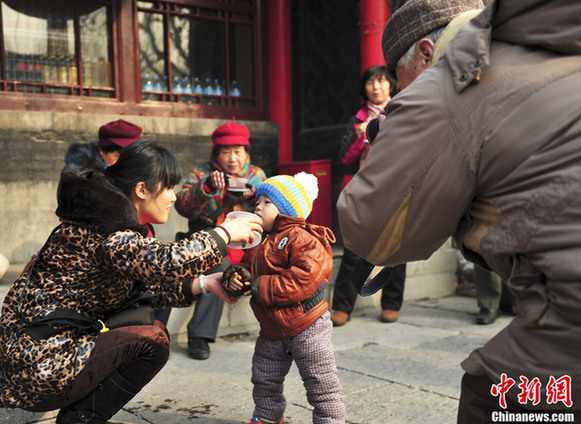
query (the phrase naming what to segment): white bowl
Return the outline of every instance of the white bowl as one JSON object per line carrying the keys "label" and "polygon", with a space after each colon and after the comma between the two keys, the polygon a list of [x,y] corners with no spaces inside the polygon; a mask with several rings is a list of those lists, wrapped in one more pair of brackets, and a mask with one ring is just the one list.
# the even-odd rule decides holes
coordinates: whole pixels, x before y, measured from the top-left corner
{"label": "white bowl", "polygon": [[[262,238],[261,233],[253,230],[254,236],[255,234],[254,242],[250,243],[243,247],[241,242],[231,242],[228,246],[235,249],[248,249],[257,246],[261,242]],[[226,215],[226,219],[243,218],[257,218],[262,224],[262,220],[259,216],[249,212],[243,211],[232,211]]]}
{"label": "white bowl", "polygon": [[231,189],[247,189],[246,185],[249,181],[249,179],[247,178],[239,178],[232,177],[228,178],[228,188]]}

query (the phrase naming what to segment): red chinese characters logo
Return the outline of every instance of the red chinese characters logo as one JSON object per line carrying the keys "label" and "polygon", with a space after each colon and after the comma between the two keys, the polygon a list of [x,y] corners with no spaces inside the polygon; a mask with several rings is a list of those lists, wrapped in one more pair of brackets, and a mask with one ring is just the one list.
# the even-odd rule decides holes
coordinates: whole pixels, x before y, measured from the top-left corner
{"label": "red chinese characters logo", "polygon": [[507,378],[507,374],[503,373],[502,372],[500,384],[496,385],[492,385],[491,390],[491,395],[499,397],[499,404],[504,410],[507,407],[506,402],[506,394],[511,387],[515,384],[515,380],[511,378]]}
{"label": "red chinese characters logo", "polygon": [[[571,407],[573,404],[571,397],[571,377],[567,375],[557,379],[551,375],[546,387],[546,400],[547,404],[555,404],[561,401],[566,407]],[[519,403],[523,405],[530,402],[533,405],[538,405],[541,401],[542,385],[540,380],[537,376],[531,380],[524,376],[520,376],[520,384],[517,386],[520,390],[517,399]],[[499,406],[504,409],[507,409],[506,397],[507,393],[515,384],[515,380],[502,373],[500,382],[491,386],[490,394],[499,398]]]}
{"label": "red chinese characters logo", "polygon": [[521,391],[518,396],[518,400],[520,404],[526,404],[530,400],[534,406],[540,403],[541,383],[538,377],[536,377],[530,381],[524,376],[520,376],[521,383],[517,386],[521,389]]}
{"label": "red chinese characters logo", "polygon": [[547,404],[554,404],[558,402],[561,402],[568,407],[572,407],[571,392],[571,376],[566,375],[558,379],[556,379],[551,375],[546,389],[547,395]]}

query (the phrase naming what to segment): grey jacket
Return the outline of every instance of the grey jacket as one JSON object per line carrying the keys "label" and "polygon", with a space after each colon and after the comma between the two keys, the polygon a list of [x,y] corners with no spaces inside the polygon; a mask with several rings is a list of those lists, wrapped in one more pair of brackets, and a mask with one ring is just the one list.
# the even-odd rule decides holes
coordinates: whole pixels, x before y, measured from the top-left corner
{"label": "grey jacket", "polygon": [[378,265],[390,265],[428,258],[452,234],[467,257],[498,272],[507,282],[516,299],[516,319],[482,348],[476,350],[462,365],[469,374],[487,374],[496,382],[504,372],[519,383],[519,377],[540,378],[544,388],[549,377],[571,376],[577,408],[581,408],[581,369],[579,362],[581,347],[581,50],[581,3],[577,0],[548,1],[538,0],[493,1],[480,15],[468,23],[447,47],[445,56],[389,102],[387,117],[368,155],[366,165],[342,192],[337,205],[345,247]]}

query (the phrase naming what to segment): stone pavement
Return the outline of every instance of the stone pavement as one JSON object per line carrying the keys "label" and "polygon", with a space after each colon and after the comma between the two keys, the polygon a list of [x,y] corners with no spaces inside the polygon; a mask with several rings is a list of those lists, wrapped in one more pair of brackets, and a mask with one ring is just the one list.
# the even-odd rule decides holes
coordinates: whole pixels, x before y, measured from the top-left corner
{"label": "stone pavement", "polygon": [[[487,326],[475,325],[476,301],[473,297],[450,296],[436,299],[405,302],[398,322],[387,324],[378,321],[379,309],[358,313],[345,326],[334,329],[333,337],[340,379],[344,389],[348,424],[378,424],[382,423],[411,424],[426,422],[433,424],[455,424],[462,371],[459,364],[473,349],[482,345],[511,321],[511,317],[502,314],[494,324]],[[128,424],[244,424],[249,422],[253,408],[250,374],[255,333],[220,338],[211,346],[212,352],[208,361],[194,361],[187,356],[187,339],[183,333],[172,341],[172,352],[169,362],[153,381],[116,415],[112,422]],[[286,424],[307,424],[311,422],[311,411],[297,370],[294,364],[284,386],[288,404],[284,419]],[[17,424],[40,423],[53,424],[55,413],[33,414],[18,410],[0,409],[0,422]]]}

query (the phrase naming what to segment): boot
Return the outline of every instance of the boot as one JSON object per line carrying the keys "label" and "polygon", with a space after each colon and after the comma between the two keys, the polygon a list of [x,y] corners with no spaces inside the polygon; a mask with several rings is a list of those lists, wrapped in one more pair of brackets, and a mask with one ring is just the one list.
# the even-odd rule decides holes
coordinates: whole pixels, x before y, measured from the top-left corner
{"label": "boot", "polygon": [[141,388],[135,386],[124,378],[118,371],[114,371],[111,375],[104,380],[94,391],[90,393],[84,398],[60,410],[56,420],[56,424],[104,424],[137,394]]}

